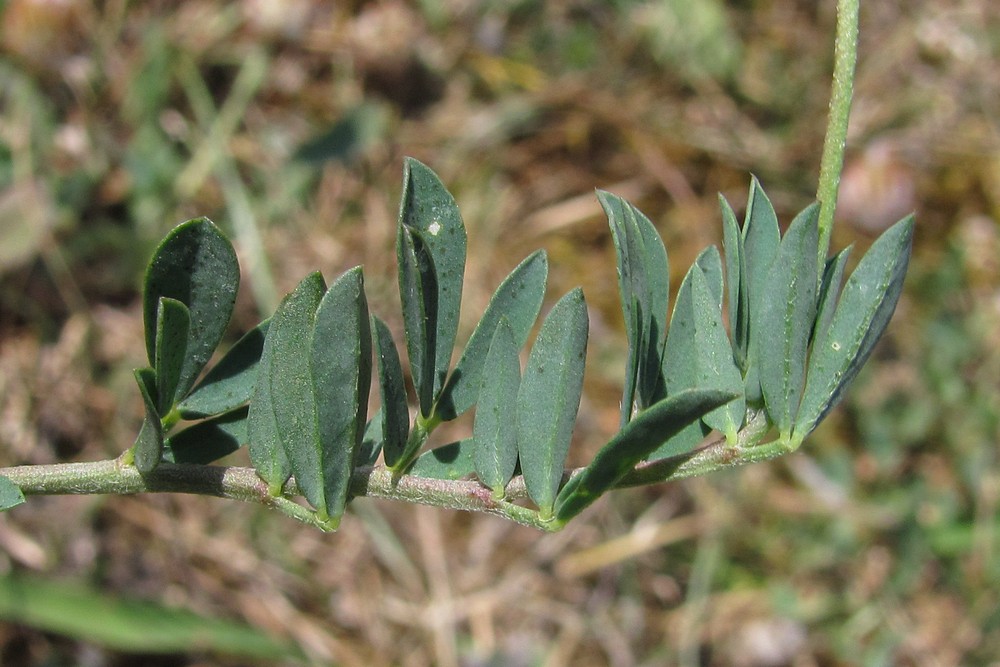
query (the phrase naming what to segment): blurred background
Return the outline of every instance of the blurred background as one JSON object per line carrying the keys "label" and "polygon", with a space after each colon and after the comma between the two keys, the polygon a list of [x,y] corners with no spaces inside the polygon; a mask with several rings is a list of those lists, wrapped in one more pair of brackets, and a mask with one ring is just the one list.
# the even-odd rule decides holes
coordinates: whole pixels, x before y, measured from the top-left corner
{"label": "blurred background", "polygon": [[[751,172],[760,178],[785,224],[813,199],[828,101],[835,3],[794,0],[360,1],[272,0],[160,2],[0,1],[0,465],[113,458],[131,444],[143,416],[131,369],[145,364],[138,292],[144,265],[158,240],[180,220],[207,214],[233,237],[245,277],[229,341],[254,325],[304,274],[319,267],[328,279],[363,262],[373,310],[400,331],[393,248],[403,155],[415,156],[436,170],[457,198],[470,233],[461,337],[469,334],[497,283],[530,251],[545,247],[552,267],[549,301],[582,284],[592,311],[587,383],[571,462],[583,463],[615,430],[625,354],[611,240],[593,189],[610,189],[644,209],[665,238],[675,287],[699,250],[722,239],[717,192],[742,211]],[[339,532],[328,536],[250,506],[182,496],[35,498],[0,519],[0,665],[712,665],[765,666],[1000,665],[1000,5],[990,0],[898,0],[864,3],[856,96],[834,248],[855,243],[855,261],[879,231],[912,210],[917,212],[916,245],[905,292],[888,333],[846,400],[795,456],[682,483],[611,494],[558,535],[544,535],[488,517],[362,499],[354,503]]]}

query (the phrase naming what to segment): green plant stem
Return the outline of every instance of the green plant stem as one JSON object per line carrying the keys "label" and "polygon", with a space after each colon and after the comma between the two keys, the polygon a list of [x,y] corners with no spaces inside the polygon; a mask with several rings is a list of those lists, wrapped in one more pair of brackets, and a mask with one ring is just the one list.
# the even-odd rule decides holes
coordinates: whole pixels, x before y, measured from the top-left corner
{"label": "green plant stem", "polygon": [[[103,494],[120,495],[156,492],[185,493],[218,497],[258,504],[278,511],[311,526],[326,530],[331,528],[311,510],[291,499],[299,494],[293,479],[286,484],[284,496],[271,496],[266,483],[251,468],[162,463],[149,474],[143,475],[123,458],[94,462],[19,466],[0,469],[0,474],[15,483],[25,495],[86,495]],[[523,477],[517,476],[507,485],[505,499],[495,499],[490,489],[474,480],[440,480],[404,475],[394,479],[392,471],[382,466],[364,466],[354,470],[350,493],[355,497],[380,498],[460,510],[488,513],[523,525],[549,532],[560,530],[563,524],[541,519],[535,510],[515,503],[528,497]],[[729,445],[723,436],[701,448],[691,457],[641,465],[621,483],[623,487],[708,474],[716,470],[775,458],[790,451],[786,445],[776,442],[756,445],[770,427],[762,416],[757,416],[741,433],[736,445]],[[564,481],[581,472],[581,468],[565,472]]]}
{"label": "green plant stem", "polygon": [[821,206],[819,224],[819,266],[823,267],[829,247],[841,175],[843,167],[857,56],[859,13],[860,0],[838,0],[836,34],[834,52],[834,67],[829,116],[821,162],[817,196]]}

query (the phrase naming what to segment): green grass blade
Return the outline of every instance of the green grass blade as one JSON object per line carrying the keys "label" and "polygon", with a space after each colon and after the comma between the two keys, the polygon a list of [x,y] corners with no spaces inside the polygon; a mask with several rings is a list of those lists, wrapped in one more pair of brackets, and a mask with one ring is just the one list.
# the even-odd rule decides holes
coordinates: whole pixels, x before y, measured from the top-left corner
{"label": "green grass blade", "polygon": [[600,450],[591,463],[562,489],[557,500],[556,517],[558,521],[565,523],[578,514],[604,493],[612,488],[639,463],[665,442],[689,425],[739,395],[713,390],[689,389],[668,397],[641,412],[634,418]]}
{"label": "green grass blade", "polygon": [[409,432],[409,413],[402,369],[396,345],[389,327],[374,314],[371,319],[371,325],[374,332],[374,345],[379,383],[381,406],[378,417],[380,421],[380,436],[386,465],[391,468],[399,461],[404,452]]}
{"label": "green grass blade", "polygon": [[417,232],[426,245],[436,271],[436,318],[432,324],[435,330],[432,396],[437,397],[447,376],[458,327],[466,257],[466,230],[455,200],[432,170],[417,160],[406,158],[404,162],[404,180],[399,219],[401,226]]}
{"label": "green grass blade", "polygon": [[661,368],[669,299],[669,266],[666,252],[661,239],[649,219],[624,199],[599,190],[598,198],[608,218],[616,253],[619,289],[628,344],[628,350],[622,404],[622,425],[629,420],[634,406],[643,407],[655,401],[664,391]]}
{"label": "green grass blade", "polygon": [[212,463],[236,451],[248,440],[248,409],[243,407],[230,412],[198,423],[183,430],[168,438],[164,444],[163,460],[175,463],[186,463],[204,465]]}
{"label": "green grass blade", "polygon": [[524,345],[536,320],[541,307],[547,281],[548,267],[547,257],[544,251],[540,250],[527,257],[507,276],[495,292],[467,344],[461,357],[455,366],[439,399],[435,412],[442,420],[455,419],[475,404],[479,394],[484,363],[498,322],[501,318],[506,318],[510,325],[519,349]]}
{"label": "green grass blade", "polygon": [[102,646],[119,651],[140,654],[182,653],[187,655],[202,653],[236,656],[246,659],[267,660],[274,664],[289,660],[302,660],[302,655],[297,647],[270,637],[259,629],[237,622],[199,615],[189,611],[150,602],[112,597],[100,591],[74,583],[8,575],[0,578],[0,619]]}
{"label": "green grass blade", "polygon": [[177,407],[184,418],[198,418],[227,413],[249,401],[255,386],[267,331],[270,320],[265,320],[242,336],[210,370],[196,387]]}
{"label": "green grass blade", "polygon": [[152,368],[136,369],[134,375],[144,402],[145,410],[145,418],[133,448],[133,459],[135,467],[142,473],[150,472],[160,463],[162,456],[164,435],[160,418],[156,406],[156,375]]}
{"label": "green grass blade", "polygon": [[267,341],[274,340],[268,376],[261,376],[259,383],[270,383],[270,397],[277,437],[303,496],[315,509],[325,511],[326,502],[317,418],[316,401],[310,366],[310,354],[316,311],[324,294],[325,286],[322,276],[317,272],[306,277],[282,302],[272,318]]}
{"label": "green grass blade", "polygon": [[[372,368],[371,330],[362,269],[358,266],[346,272],[330,286],[316,310],[310,348],[310,368],[316,408],[316,426],[318,430],[316,459],[319,465],[324,503],[319,505],[336,524],[345,510],[356,454],[362,440],[366,423]],[[313,456],[311,452],[307,458],[311,461]],[[296,481],[300,474],[296,469]]]}
{"label": "green grass blade", "polygon": [[412,379],[417,394],[421,415],[429,416],[433,410],[434,396],[434,376],[436,347],[438,291],[436,274],[433,261],[419,234],[401,225],[397,237],[397,249],[400,293],[404,323],[404,331]]}
{"label": "green grass blade", "polygon": [[156,376],[158,411],[159,415],[167,415],[173,408],[176,402],[187,349],[190,320],[189,312],[186,306],[179,301],[161,296],[158,306],[156,333],[155,362],[154,368]]}
{"label": "green grass blade", "polygon": [[486,358],[482,375],[482,386],[476,411],[473,430],[475,467],[477,475],[482,483],[493,490],[495,497],[502,497],[504,490],[514,473],[517,462],[517,437],[516,422],[510,418],[515,412],[520,379],[519,347],[513,329],[504,317],[498,324]]}
{"label": "green grass blade", "polygon": [[472,437],[438,447],[421,454],[408,469],[407,474],[420,478],[447,480],[456,480],[471,477],[475,472],[474,451],[476,447]]}
{"label": "green grass blade", "polygon": [[0,475],[0,512],[8,510],[25,502],[25,497],[19,487],[6,477]]}
{"label": "green grass blade", "polygon": [[911,215],[892,226],[877,239],[862,259],[846,283],[828,329],[817,336],[808,366],[806,388],[794,428],[792,443],[800,443],[836,404],[843,392],[864,364],[888,324],[900,296],[911,251],[914,219]]}
{"label": "green grass blade", "polygon": [[565,295],[553,308],[544,321],[531,351],[518,393],[516,414],[518,451],[529,495],[538,506],[544,518],[551,515],[569,447],[581,396],[588,332],[587,308],[582,291],[578,287]]}
{"label": "green grass blade", "polygon": [[805,371],[810,334],[816,315],[816,295],[818,283],[817,257],[819,205],[813,204],[801,212],[792,222],[780,244],[773,268],[764,284],[764,292],[759,302],[760,314],[759,323],[766,331],[766,335],[758,335],[755,339],[760,385],[770,419],[777,428],[781,437],[786,439],[790,435],[805,383]]}
{"label": "green grass blade", "polygon": [[232,244],[208,218],[198,218],[183,223],[172,230],[157,248],[145,274],[143,304],[147,351],[151,364],[155,366],[156,325],[159,300],[164,296],[179,301],[189,309],[190,321],[186,358],[179,376],[177,391],[181,396],[188,392],[221,340],[232,314],[240,279],[238,262]]}

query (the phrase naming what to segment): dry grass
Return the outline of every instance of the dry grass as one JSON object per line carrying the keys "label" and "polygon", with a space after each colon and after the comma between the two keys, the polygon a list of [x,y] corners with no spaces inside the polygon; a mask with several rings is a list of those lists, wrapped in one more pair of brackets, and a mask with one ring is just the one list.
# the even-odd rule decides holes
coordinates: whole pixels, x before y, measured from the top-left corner
{"label": "dry grass", "polygon": [[[513,3],[510,7],[462,1],[327,3],[304,0],[127,4],[8,0],[0,28],[0,179],[0,464],[107,458],[130,444],[142,415],[129,369],[144,364],[136,286],[151,245],[179,220],[205,213],[232,231],[247,274],[235,325],[242,330],[308,271],[320,267],[328,277],[364,262],[374,310],[399,329],[393,246],[401,157],[410,154],[433,166],[457,197],[471,234],[462,330],[469,332],[497,282],[529,251],[544,246],[551,255],[553,296],[582,283],[592,310],[588,379],[574,455],[584,461],[615,428],[624,355],[610,238],[592,190],[599,186],[626,195],[650,215],[666,240],[676,283],[699,250],[720,238],[716,191],[740,205],[750,170],[761,178],[785,221],[812,198],[824,121],[833,3],[764,0],[722,8],[729,24],[698,34],[673,31],[652,3]],[[316,664],[371,665],[938,665],[987,664],[1000,653],[997,582],[1000,576],[999,357],[1000,213],[1000,10],[987,0],[865,3],[856,108],[837,246],[859,242],[915,207],[919,222],[913,277],[887,341],[849,404],[800,453],[783,461],[678,485],[614,494],[558,535],[542,535],[492,518],[358,500],[336,535],[323,535],[247,507],[194,497],[40,498],[0,518],[1,568],[89,582],[110,594],[142,597],[245,623],[298,644]],[[0,664],[178,665],[243,664],[219,655],[127,656],[8,623],[0,626]],[[385,112],[385,129],[347,162],[295,163],[294,150],[365,100]],[[735,43],[739,53],[706,72],[691,67],[693,56],[714,57]]]}

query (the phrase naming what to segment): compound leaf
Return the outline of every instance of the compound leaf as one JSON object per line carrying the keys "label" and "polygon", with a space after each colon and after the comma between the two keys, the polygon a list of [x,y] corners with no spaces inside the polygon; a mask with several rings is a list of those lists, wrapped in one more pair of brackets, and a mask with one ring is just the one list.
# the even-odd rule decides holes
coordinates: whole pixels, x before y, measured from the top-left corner
{"label": "compound leaf", "polygon": [[455,200],[432,170],[412,157],[404,160],[404,179],[399,218],[400,226],[417,234],[426,246],[436,273],[435,318],[427,324],[434,328],[433,367],[433,376],[422,380],[432,383],[432,394],[435,398],[443,387],[448,371],[458,326],[466,256],[466,231]]}
{"label": "compound leaf", "polygon": [[517,436],[516,423],[511,418],[515,411],[520,380],[519,346],[512,328],[504,317],[498,324],[486,357],[482,377],[482,386],[476,411],[473,432],[475,469],[480,481],[494,491],[494,496],[501,497],[507,484],[513,475],[517,464]]}
{"label": "compound leaf", "polygon": [[806,387],[794,428],[792,443],[800,443],[838,402],[842,393],[860,370],[887,326],[900,296],[911,250],[914,219],[908,216],[885,231],[866,253],[846,283],[828,329],[818,334],[808,365]]}
{"label": "compound leaf", "polygon": [[507,318],[519,349],[524,345],[540,310],[545,290],[548,271],[547,256],[542,249],[525,258],[504,280],[495,292],[468,342],[447,383],[439,398],[436,413],[442,420],[449,420],[459,416],[475,404],[479,394],[484,363],[499,319]]}
{"label": "compound leaf", "polygon": [[773,267],[764,284],[764,292],[758,303],[761,311],[758,321],[768,334],[756,336],[756,354],[761,388],[769,416],[782,438],[789,437],[805,382],[805,370],[810,333],[816,316],[816,294],[818,283],[817,257],[819,205],[813,204],[801,212],[792,222],[780,244]]}
{"label": "compound leaf", "polygon": [[381,319],[373,315],[371,321],[379,382],[381,405],[379,415],[382,445],[386,466],[394,467],[404,452],[409,432],[409,416],[405,386],[399,355],[390,329]]}
{"label": "compound leaf", "polygon": [[152,368],[136,369],[134,373],[145,407],[145,417],[141,428],[133,447],[133,458],[134,464],[141,474],[149,473],[160,463],[162,456],[164,435],[160,418],[156,406],[156,375]]}
{"label": "compound leaf", "polygon": [[713,410],[738,397],[738,395],[715,390],[687,389],[662,400],[639,413],[601,449],[590,464],[564,487],[557,498],[556,519],[564,523],[578,514],[604,493],[611,489],[641,461],[684,428]]}
{"label": "compound leaf", "polygon": [[516,414],[518,451],[529,496],[538,506],[543,517],[551,516],[572,434],[581,396],[588,332],[587,308],[582,291],[578,287],[565,295],[553,308],[544,321],[530,353],[518,393]]}
{"label": "compound leaf", "polygon": [[196,218],[175,227],[158,246],[145,273],[143,303],[147,353],[151,364],[155,366],[156,352],[157,315],[161,296],[182,302],[189,309],[190,321],[185,360],[178,379],[177,394],[183,396],[188,392],[221,340],[232,314],[240,278],[238,262],[232,244],[208,218]]}
{"label": "compound leaf", "polygon": [[270,320],[265,320],[244,334],[209,371],[198,385],[177,407],[184,418],[198,418],[227,413],[249,401],[255,386],[267,331]]}
{"label": "compound leaf", "polygon": [[236,451],[247,441],[248,429],[248,409],[243,407],[229,413],[220,415],[198,423],[183,430],[168,438],[164,444],[163,460],[176,463],[207,465]]}
{"label": "compound leaf", "polygon": [[175,405],[187,349],[190,317],[187,307],[179,301],[166,297],[161,297],[158,306],[156,330],[155,363],[154,367],[156,378],[158,410],[159,415],[167,415]]}

